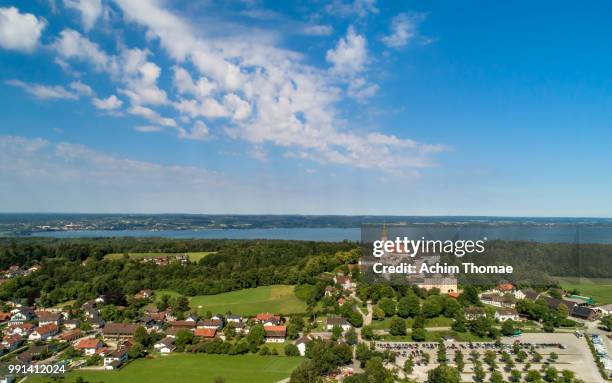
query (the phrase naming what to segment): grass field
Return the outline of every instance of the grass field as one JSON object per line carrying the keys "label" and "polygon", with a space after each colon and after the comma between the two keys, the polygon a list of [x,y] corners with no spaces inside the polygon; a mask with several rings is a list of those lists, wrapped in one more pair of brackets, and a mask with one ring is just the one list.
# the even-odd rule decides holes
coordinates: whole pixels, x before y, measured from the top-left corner
{"label": "grass field", "polygon": [[[205,257],[211,254],[213,254],[216,252],[189,252],[185,253],[127,253],[131,259],[140,259],[146,257],[171,256],[181,255],[186,254],[192,262],[196,262]],[[122,259],[124,255],[123,253],[108,253],[104,258],[108,260],[115,260]]]}
{"label": "grass field", "polygon": [[607,304],[612,303],[612,278],[583,278],[561,277],[556,278],[565,290],[569,290],[576,289],[580,291],[580,295],[592,297],[598,305],[601,304]]}
{"label": "grass field", "polygon": [[[223,377],[226,383],[240,383],[244,382],[257,383],[273,383],[288,377],[293,369],[302,361],[302,357],[283,357],[248,355],[233,356],[223,355],[193,354],[175,354],[151,359],[140,359],[133,362],[118,371],[89,371],[69,373],[63,382],[72,383],[81,375],[85,381],[92,382],[119,383],[166,383],[170,382],[193,383],[212,383],[215,377]],[[27,379],[27,383],[39,383],[52,381],[48,378],[34,376]]]}
{"label": "grass field", "polygon": [[[219,313],[223,314],[229,311],[235,314],[246,316],[251,316],[261,312],[267,312],[281,314],[303,313],[306,309],[306,304],[302,301],[298,299],[294,293],[294,287],[290,285],[274,285],[236,291],[214,295],[202,295],[191,297],[190,302],[191,307],[198,310],[202,314],[209,310],[213,313]],[[161,290],[155,292],[158,298],[164,294],[177,295],[175,292]]]}

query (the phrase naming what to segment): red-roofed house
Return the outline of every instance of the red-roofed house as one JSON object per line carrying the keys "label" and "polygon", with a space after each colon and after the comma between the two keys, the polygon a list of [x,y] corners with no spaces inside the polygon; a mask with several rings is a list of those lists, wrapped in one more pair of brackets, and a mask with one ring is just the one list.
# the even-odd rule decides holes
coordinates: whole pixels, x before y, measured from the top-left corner
{"label": "red-roofed house", "polygon": [[94,355],[98,349],[103,348],[103,342],[96,338],[84,338],[79,341],[75,347],[77,349],[83,351],[85,355]]}
{"label": "red-roofed house", "polygon": [[59,327],[55,324],[52,323],[35,328],[28,338],[30,340],[45,340],[55,335],[59,332]]}
{"label": "red-roofed house", "polygon": [[279,325],[281,323],[281,319],[280,316],[268,313],[260,313],[256,315],[256,321],[265,325],[271,326],[275,325]]}
{"label": "red-roofed house", "polygon": [[268,343],[282,343],[285,341],[286,333],[286,326],[264,326],[265,336],[265,341]]}
{"label": "red-roofed house", "polygon": [[210,339],[215,337],[217,330],[216,328],[199,328],[195,330],[194,334],[196,337],[200,337],[206,339]]}
{"label": "red-roofed house", "polygon": [[500,293],[511,293],[514,289],[514,285],[510,283],[505,283],[498,285],[494,290]]}
{"label": "red-roofed house", "polygon": [[452,291],[448,293],[448,295],[449,297],[454,299],[458,299],[458,298],[460,294],[457,292]]}
{"label": "red-roofed house", "polygon": [[15,335],[11,335],[3,337],[2,344],[2,346],[10,352],[16,349],[22,344],[23,340],[23,339],[20,335],[16,334]]}
{"label": "red-roofed house", "polygon": [[336,275],[334,278],[334,282],[340,285],[345,290],[349,290],[353,289],[357,286],[356,285],[349,276],[340,275]]}

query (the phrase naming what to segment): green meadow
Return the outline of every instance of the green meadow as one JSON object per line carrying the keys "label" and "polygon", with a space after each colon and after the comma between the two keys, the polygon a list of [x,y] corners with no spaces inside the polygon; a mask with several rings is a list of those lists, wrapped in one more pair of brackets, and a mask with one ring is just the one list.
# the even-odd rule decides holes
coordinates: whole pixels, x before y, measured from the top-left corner
{"label": "green meadow", "polygon": [[[147,253],[128,253],[128,256],[132,259],[141,259],[147,257],[172,256],[183,255],[187,255],[192,262],[197,262],[201,259],[211,254],[213,254],[216,252],[198,252],[176,253],[168,253],[152,252]],[[108,253],[104,258],[108,260],[115,260],[122,259],[125,255],[122,253]]]}
{"label": "green meadow", "polygon": [[612,303],[612,278],[588,278],[566,277],[558,277],[556,278],[565,290],[571,290],[575,289],[579,291],[581,296],[588,296],[594,299],[597,305]]}
{"label": "green meadow", "polygon": [[[79,376],[88,382],[123,383],[162,383],[175,382],[188,383],[213,382],[216,377],[223,377],[226,383],[240,383],[244,382],[257,383],[272,383],[287,378],[302,360],[301,357],[242,355],[238,356],[197,354],[174,354],[150,359],[141,359],[134,361],[117,371],[74,371],[66,375],[65,383],[74,383]],[[32,376],[25,382],[32,383],[53,382],[50,378],[38,376]]]}
{"label": "green meadow", "polygon": [[[235,291],[213,295],[200,295],[189,298],[190,306],[203,315],[207,310],[216,313],[223,313],[230,312],[245,316],[251,316],[263,312],[282,314],[303,313],[306,309],[306,304],[295,296],[294,290],[294,286],[288,285],[273,285]],[[173,296],[179,295],[175,292],[166,290],[159,290],[155,292],[158,300],[164,293]]]}

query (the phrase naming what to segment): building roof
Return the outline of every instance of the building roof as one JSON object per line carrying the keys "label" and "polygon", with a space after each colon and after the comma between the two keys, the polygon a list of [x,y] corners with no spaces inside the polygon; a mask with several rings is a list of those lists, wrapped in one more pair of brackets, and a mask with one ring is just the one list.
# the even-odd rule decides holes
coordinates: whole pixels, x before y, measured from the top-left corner
{"label": "building roof", "polygon": [[59,337],[60,340],[64,340],[68,341],[76,338],[80,336],[81,332],[80,329],[75,329],[70,331],[62,333]]}
{"label": "building roof", "polygon": [[218,319],[207,319],[205,320],[200,321],[196,324],[199,326],[216,327],[222,326],[221,325],[223,324],[222,320]]}
{"label": "building roof", "polygon": [[515,309],[507,308],[499,308],[496,312],[500,315],[510,316],[508,315],[518,315],[518,313]]}
{"label": "building roof", "polygon": [[336,326],[336,325],[340,326],[349,324],[347,320],[345,318],[341,317],[328,317],[326,320],[327,325]]}
{"label": "building roof", "polygon": [[508,292],[513,291],[514,287],[514,285],[510,283],[505,283],[497,286],[497,288],[499,291],[503,291]]}
{"label": "building roof", "polygon": [[51,324],[44,325],[37,328],[33,331],[41,335],[51,334],[57,332],[58,330],[58,326],[53,323],[49,323]]}
{"label": "building roof", "polygon": [[175,343],[175,339],[171,337],[166,336],[166,337],[157,342],[156,344],[161,344],[166,346],[169,347],[173,346]]}
{"label": "building roof", "polygon": [[286,333],[286,326],[264,326],[265,336],[268,337],[285,337]]}
{"label": "building roof", "polygon": [[571,310],[571,315],[574,316],[581,318],[589,318],[595,315],[595,311],[590,308],[576,305]]}
{"label": "building roof", "polygon": [[110,322],[105,324],[103,331],[104,335],[133,335],[138,327],[141,327],[136,324],[114,323]]}
{"label": "building roof", "polygon": [[36,313],[38,317],[39,321],[57,321],[61,318],[61,314],[48,311],[37,311]]}
{"label": "building roof", "polygon": [[312,337],[309,335],[305,335],[299,338],[294,342],[296,345],[303,344],[307,343],[312,340]]}
{"label": "building roof", "polygon": [[75,347],[75,348],[80,349],[97,348],[101,346],[102,344],[101,340],[100,340],[96,338],[84,338],[79,341]]}
{"label": "building roof", "polygon": [[217,330],[216,328],[200,328],[195,330],[194,334],[196,337],[211,338],[215,337]]}
{"label": "building roof", "polygon": [[196,326],[196,322],[192,321],[188,321],[184,320],[178,321],[179,320],[175,321],[171,321],[170,320],[169,325],[173,327],[184,328],[195,328]]}

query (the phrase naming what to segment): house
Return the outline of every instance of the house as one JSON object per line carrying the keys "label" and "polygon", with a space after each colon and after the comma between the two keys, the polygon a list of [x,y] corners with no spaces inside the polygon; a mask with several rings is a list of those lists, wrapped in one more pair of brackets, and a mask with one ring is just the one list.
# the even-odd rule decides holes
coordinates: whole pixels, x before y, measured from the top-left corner
{"label": "house", "polygon": [[165,328],[164,333],[168,336],[175,337],[177,332],[180,330],[185,330],[180,328],[174,327],[170,327],[166,329]]}
{"label": "house", "polygon": [[606,304],[608,305],[599,306],[594,309],[599,312],[604,316],[611,315],[612,315],[612,304]]}
{"label": "house", "polygon": [[12,351],[16,349],[23,343],[23,339],[20,335],[16,334],[14,335],[10,335],[4,336],[2,341],[2,345],[8,352]]}
{"label": "house", "polygon": [[514,289],[515,288],[513,284],[509,283],[502,283],[504,284],[499,284],[493,291],[501,294],[512,293]]}
{"label": "house", "polygon": [[457,299],[458,299],[460,294],[459,293],[455,291],[450,291],[452,292],[448,292],[447,295],[451,298],[456,300]]}
{"label": "house", "polygon": [[259,313],[261,314],[257,314],[255,318],[256,322],[269,326],[279,325],[281,322],[281,317],[273,314],[267,313]]}
{"label": "house", "polygon": [[356,286],[356,285],[349,276],[340,275],[336,275],[334,278],[334,282],[342,287],[342,289],[347,290],[351,290],[357,287]]}
{"label": "house", "polygon": [[343,304],[347,301],[346,300],[345,298],[341,296],[341,297],[338,298],[337,302],[339,306],[345,305]]}
{"label": "house", "polygon": [[86,355],[90,356],[95,354],[97,350],[103,347],[103,342],[96,338],[83,338],[76,344],[75,349],[82,351]]}
{"label": "house", "polygon": [[175,343],[175,339],[172,337],[168,337],[168,336],[154,344],[154,349],[159,352],[162,353],[169,353],[173,352],[176,348]]}
{"label": "house", "polygon": [[484,309],[480,307],[468,307],[464,309],[465,318],[468,320],[474,320],[482,317],[486,317],[486,313]]}
{"label": "house", "polygon": [[10,375],[7,375],[0,377],[0,383],[14,383],[16,382],[16,378],[14,376]]}
{"label": "house", "polygon": [[[198,320],[198,316],[196,314],[192,313],[184,319],[187,321],[193,322],[197,322]],[[222,321],[222,318],[217,317],[213,316],[213,319],[221,319]]]}
{"label": "house", "polygon": [[336,289],[332,286],[328,286],[325,288],[325,292],[324,295],[327,296],[331,296],[335,295],[336,291]]}
{"label": "house", "polygon": [[577,305],[575,305],[570,311],[570,315],[578,318],[588,320],[592,320],[596,317],[597,313],[596,311],[588,307],[581,306]]}
{"label": "house", "polygon": [[22,324],[10,325],[7,329],[7,334],[12,335],[18,334],[19,335],[23,337],[27,337],[32,331],[34,327],[34,325],[30,323],[24,323]]}
{"label": "house", "polygon": [[495,319],[501,322],[503,322],[507,320],[519,321],[519,315],[517,311],[513,309],[505,308],[499,308],[495,313]]}
{"label": "house", "polygon": [[10,323],[15,324],[22,324],[28,321],[35,319],[36,315],[35,311],[31,308],[27,307],[22,307],[11,310],[11,316]]}
{"label": "house", "polygon": [[542,299],[545,301],[547,305],[550,310],[557,310],[560,305],[562,304],[566,306],[567,307],[570,314],[571,315],[573,308],[578,305],[574,302],[550,297],[543,296],[545,297],[540,297],[537,299]]}
{"label": "house", "polygon": [[105,325],[103,330],[103,334],[105,338],[110,337],[133,337],[136,330],[140,326],[136,324],[113,323],[111,322]]}
{"label": "house", "polygon": [[28,338],[30,340],[45,340],[54,336],[59,332],[59,327],[55,324],[51,323],[46,325],[40,326],[35,328]]}
{"label": "house", "polygon": [[148,328],[152,327],[155,323],[154,319],[149,315],[147,314],[143,314],[138,320],[139,324],[143,325],[143,326]]}
{"label": "house", "polygon": [[217,330],[216,328],[197,328],[194,333],[194,336],[199,337],[206,339],[211,339],[215,337]]}
{"label": "house", "polygon": [[77,339],[81,336],[81,332],[80,329],[74,329],[69,331],[68,331],[61,334],[58,338],[60,342],[69,342],[73,341]]}
{"label": "house", "polygon": [[66,329],[71,330],[77,329],[80,328],[80,320],[76,319],[67,319],[63,321],[63,325]]}
{"label": "house", "polygon": [[49,324],[53,324],[57,326],[61,325],[62,323],[62,315],[59,313],[52,312],[48,311],[37,311],[36,313],[38,318],[38,322],[39,326],[43,326]]}
{"label": "house", "polygon": [[232,322],[231,324],[235,329],[237,334],[244,334],[242,335],[248,334],[249,330],[245,322],[239,321],[241,322]]}
{"label": "house", "polygon": [[143,289],[134,295],[134,298],[138,300],[148,299],[148,298],[152,297],[153,293],[152,290],[148,289]]}
{"label": "house", "polygon": [[286,326],[281,326],[275,325],[277,326],[264,326],[265,336],[265,343],[282,343],[285,341],[286,333]]}
{"label": "house", "polygon": [[530,289],[525,289],[523,290],[519,290],[515,291],[514,295],[516,299],[529,299],[533,301],[537,300],[539,293],[534,290]]}
{"label": "house", "polygon": [[199,328],[210,329],[214,329],[219,330],[223,328],[223,324],[222,320],[218,319],[206,319],[208,320],[204,320],[197,323],[197,327]]}
{"label": "house", "polygon": [[330,331],[336,326],[338,326],[342,328],[343,332],[348,330],[352,327],[345,318],[341,317],[328,317],[326,321],[326,328],[329,332]]}
{"label": "house", "polygon": [[428,290],[436,289],[440,291],[441,294],[447,294],[451,292],[456,292],[458,289],[457,283],[457,279],[453,277],[434,277],[430,278],[424,278],[421,282],[417,283],[417,286]]}
{"label": "house", "polygon": [[11,317],[11,313],[4,312],[0,312],[0,323],[6,322],[6,321],[10,320]]}
{"label": "house", "polygon": [[238,323],[242,321],[242,317],[238,315],[227,315],[225,319],[226,319],[226,322],[231,323]]}
{"label": "house", "polygon": [[189,321],[184,320],[180,321],[170,321],[169,324],[170,326],[175,328],[192,330],[197,327],[196,326],[196,322],[192,321]]}
{"label": "house", "polygon": [[104,357],[104,368],[107,370],[111,370],[116,369],[128,360],[128,347],[124,346],[119,346],[116,350]]}
{"label": "house", "polygon": [[507,295],[503,296],[495,294],[482,294],[480,299],[483,303],[491,305],[496,307],[511,308],[515,307],[514,299],[512,295]]}
{"label": "house", "polygon": [[102,296],[98,296],[94,301],[97,305],[99,303],[101,304],[105,303],[105,297],[101,295]]}
{"label": "house", "polygon": [[299,351],[301,356],[305,356],[306,348],[306,344],[312,340],[312,337],[309,335],[304,335],[295,341],[294,343],[297,347]]}

